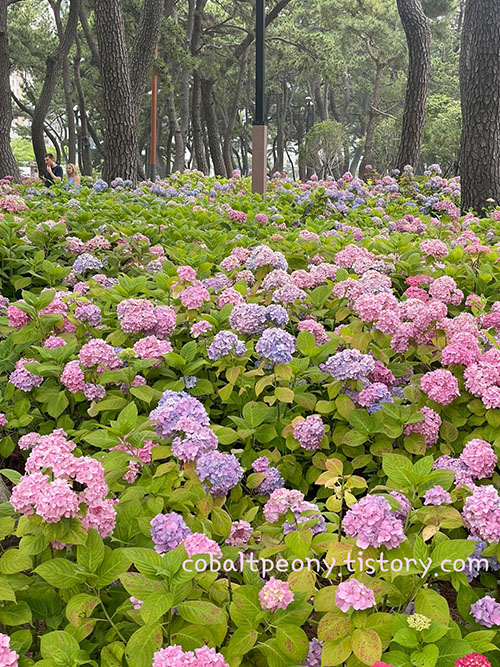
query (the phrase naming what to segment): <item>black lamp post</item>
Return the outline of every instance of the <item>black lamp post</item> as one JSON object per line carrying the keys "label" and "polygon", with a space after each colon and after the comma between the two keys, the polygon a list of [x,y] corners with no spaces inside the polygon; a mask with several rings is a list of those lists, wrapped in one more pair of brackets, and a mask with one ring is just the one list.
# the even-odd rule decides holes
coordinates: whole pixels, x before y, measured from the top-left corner
{"label": "black lamp post", "polygon": [[255,111],[252,134],[252,192],[264,195],[266,190],[267,172],[267,128],[265,116],[265,95],[264,91],[265,83],[265,0],[256,0],[256,82]]}

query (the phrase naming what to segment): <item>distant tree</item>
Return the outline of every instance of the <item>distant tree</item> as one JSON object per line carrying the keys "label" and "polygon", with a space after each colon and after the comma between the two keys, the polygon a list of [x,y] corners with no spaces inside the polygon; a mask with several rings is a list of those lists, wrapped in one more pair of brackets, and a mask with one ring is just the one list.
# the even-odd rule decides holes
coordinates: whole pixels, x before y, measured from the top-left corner
{"label": "distant tree", "polygon": [[305,166],[309,167],[315,171],[322,179],[328,175],[339,176],[339,169],[343,160],[343,148],[345,135],[341,124],[332,120],[328,120],[315,124],[306,136],[301,152]]}
{"label": "distant tree", "polygon": [[467,0],[465,10],[462,33],[460,64],[460,82],[463,124],[462,129],[460,160],[462,199],[462,211],[471,209],[481,213],[490,204],[489,199],[500,204],[500,14],[498,0]]}

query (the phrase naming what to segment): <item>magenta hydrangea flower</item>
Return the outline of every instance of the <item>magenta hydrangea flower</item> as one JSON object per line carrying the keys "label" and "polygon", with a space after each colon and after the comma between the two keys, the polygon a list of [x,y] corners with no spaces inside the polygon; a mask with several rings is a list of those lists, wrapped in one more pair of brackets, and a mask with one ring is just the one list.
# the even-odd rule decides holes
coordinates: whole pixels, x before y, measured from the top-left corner
{"label": "magenta hydrangea flower", "polygon": [[53,350],[58,348],[63,347],[68,343],[65,342],[67,341],[62,338],[58,336],[52,336],[48,337],[44,344],[44,348]]}
{"label": "magenta hydrangea flower", "polygon": [[365,549],[370,546],[379,547],[384,545],[388,549],[396,548],[406,539],[403,528],[403,523],[391,513],[391,509],[387,500],[381,497],[368,494],[355,504],[345,515],[343,525],[345,534],[349,537],[357,537],[356,544],[360,549]]}
{"label": "magenta hydrangea flower", "polygon": [[458,382],[455,376],[447,370],[439,369],[425,374],[421,379],[421,388],[431,399],[443,405],[447,405],[460,395],[458,387]]}
{"label": "magenta hydrangea flower", "polygon": [[298,325],[298,331],[306,331],[312,334],[314,337],[317,345],[322,345],[330,340],[324,327],[321,323],[316,321],[312,319],[307,319],[302,321]]}
{"label": "magenta hydrangea flower", "polygon": [[305,450],[316,450],[320,445],[325,433],[325,427],[321,418],[319,415],[311,415],[304,419],[297,420],[293,430],[293,436]]}
{"label": "magenta hydrangea flower", "polygon": [[148,336],[141,339],[134,344],[133,349],[137,356],[141,359],[159,359],[163,355],[172,352],[172,346],[169,341],[159,339],[155,336]]}
{"label": "magenta hydrangea flower", "polygon": [[491,596],[485,596],[471,605],[470,611],[476,622],[484,626],[489,628],[500,625],[500,604],[494,600]]}
{"label": "magenta hydrangea flower", "polygon": [[363,610],[376,606],[375,597],[373,591],[368,587],[357,580],[353,578],[339,584],[335,593],[335,604],[344,614],[352,608],[355,610]]}
{"label": "magenta hydrangea flower", "polygon": [[459,458],[468,468],[472,476],[481,479],[491,476],[497,463],[497,456],[494,452],[492,446],[487,442],[481,439],[471,439],[465,446]]}
{"label": "magenta hydrangea flower", "polygon": [[259,592],[259,597],[261,608],[264,610],[269,610],[273,612],[279,609],[286,609],[291,602],[293,602],[294,597],[293,593],[290,589],[288,582],[284,582],[271,577],[270,579]]}
{"label": "magenta hydrangea flower", "polygon": [[424,505],[430,505],[439,506],[443,504],[449,504],[452,502],[450,494],[442,487],[439,485],[437,485],[426,491],[424,498]]}
{"label": "magenta hydrangea flower", "polygon": [[[196,280],[196,271],[193,267],[184,265],[186,266],[179,266],[177,269],[177,274],[180,279],[184,281],[192,281]],[[164,253],[163,247],[161,248],[163,255]]]}
{"label": "magenta hydrangea flower", "polygon": [[64,368],[61,378],[61,383],[72,393],[84,392],[85,387],[85,378],[83,370],[81,368],[78,359],[67,363]]}
{"label": "magenta hydrangea flower", "polygon": [[222,558],[222,552],[218,544],[213,540],[201,533],[192,533],[185,538],[183,544],[187,553],[190,558],[197,554],[211,554],[218,558]]}
{"label": "magenta hydrangea flower", "polygon": [[126,333],[136,333],[153,328],[157,323],[157,318],[155,315],[155,307],[151,302],[145,299],[129,299],[121,302],[117,308],[117,313],[122,330]]}

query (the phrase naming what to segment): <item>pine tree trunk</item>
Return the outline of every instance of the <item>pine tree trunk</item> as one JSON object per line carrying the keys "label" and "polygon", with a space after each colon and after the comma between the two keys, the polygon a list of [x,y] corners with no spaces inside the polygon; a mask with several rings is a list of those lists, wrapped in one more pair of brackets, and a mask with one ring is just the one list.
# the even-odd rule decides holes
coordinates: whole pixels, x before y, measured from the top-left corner
{"label": "pine tree trunk", "polygon": [[462,210],[466,213],[470,208],[479,213],[490,205],[489,199],[493,199],[496,204],[500,203],[500,14],[498,0],[467,0],[463,24],[460,63],[460,79],[463,125],[460,156],[460,164],[462,199]]}
{"label": "pine tree trunk", "polygon": [[431,58],[430,54],[431,44],[431,34],[429,22],[422,8],[421,0],[397,0],[398,10],[407,40],[409,55],[409,67],[401,138],[397,162],[397,167],[401,170],[407,165],[418,166],[424,133],[427,95],[430,73]]}
{"label": "pine tree trunk", "polygon": [[92,160],[90,146],[89,132],[84,92],[81,82],[80,67],[81,51],[79,38],[77,35],[76,40],[77,51],[74,60],[73,70],[74,74],[75,86],[77,91],[80,120],[79,139],[79,154],[82,174],[88,176],[92,176]]}
{"label": "pine tree trunk", "polygon": [[103,179],[108,182],[118,177],[136,181],[138,166],[138,142],[136,122],[136,103],[133,96],[129,70],[127,47],[121,0],[95,0],[95,23],[100,59],[100,67],[104,106],[106,130],[105,145],[105,156],[102,174]]}
{"label": "pine tree trunk", "polygon": [[12,121],[11,91],[10,88],[10,63],[8,47],[7,18],[7,0],[0,0],[0,178],[7,176],[13,176],[15,181],[20,181],[20,171],[11,149],[10,142],[10,133]]}
{"label": "pine tree trunk", "polygon": [[75,38],[79,19],[80,0],[70,0],[70,7],[66,27],[57,47],[52,53],[47,56],[45,76],[41,92],[33,113],[32,130],[32,142],[38,168],[40,175],[45,170],[44,161],[45,152],[44,125],[46,116],[50,106],[57,82],[59,72],[64,60],[67,56]]}
{"label": "pine tree trunk", "polygon": [[191,117],[193,137],[193,145],[195,157],[196,168],[205,174],[209,174],[209,169],[205,154],[205,149],[201,116],[201,80],[199,74],[195,72],[193,80],[191,107]]}
{"label": "pine tree trunk", "polygon": [[226,176],[226,171],[222,153],[218,123],[213,96],[213,81],[206,79],[201,79],[201,85],[203,106],[208,136],[209,147],[215,174],[217,176]]}

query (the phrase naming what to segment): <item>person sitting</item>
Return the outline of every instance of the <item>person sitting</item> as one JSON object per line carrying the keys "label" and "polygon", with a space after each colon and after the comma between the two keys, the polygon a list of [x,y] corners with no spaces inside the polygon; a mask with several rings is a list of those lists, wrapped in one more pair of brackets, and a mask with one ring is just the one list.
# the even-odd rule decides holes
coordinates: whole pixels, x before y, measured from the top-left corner
{"label": "person sitting", "polygon": [[46,170],[43,174],[42,179],[47,187],[50,187],[56,182],[62,181],[63,175],[63,170],[61,166],[57,164],[52,153],[46,153],[44,160],[46,166]]}
{"label": "person sitting", "polygon": [[66,173],[68,177],[68,185],[69,187],[81,185],[80,184],[81,179],[76,166],[72,163],[68,163],[66,167]]}

